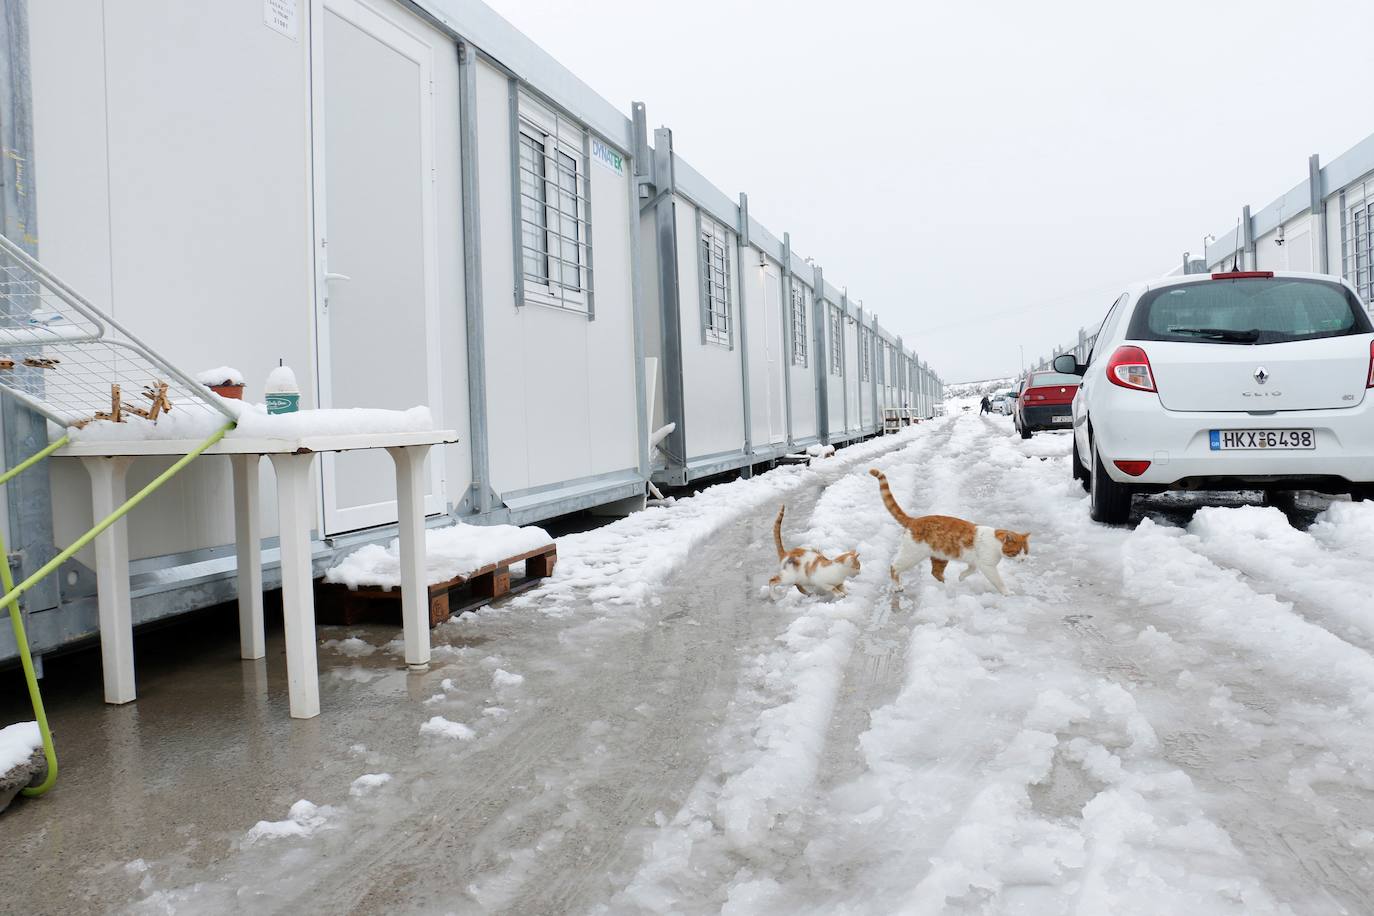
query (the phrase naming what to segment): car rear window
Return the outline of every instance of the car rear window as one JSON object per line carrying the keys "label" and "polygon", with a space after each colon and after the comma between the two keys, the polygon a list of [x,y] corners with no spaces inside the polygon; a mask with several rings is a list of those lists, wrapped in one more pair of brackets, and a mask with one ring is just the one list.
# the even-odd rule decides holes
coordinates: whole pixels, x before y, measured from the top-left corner
{"label": "car rear window", "polygon": [[1081,381],[1080,377],[1075,375],[1051,372],[1033,374],[1028,387],[1063,386],[1078,385]]}
{"label": "car rear window", "polygon": [[1127,335],[1128,339],[1233,344],[1265,344],[1367,333],[1372,329],[1368,316],[1358,299],[1339,283],[1299,278],[1244,278],[1225,280],[1211,280],[1154,290],[1142,295],[1135,309]]}

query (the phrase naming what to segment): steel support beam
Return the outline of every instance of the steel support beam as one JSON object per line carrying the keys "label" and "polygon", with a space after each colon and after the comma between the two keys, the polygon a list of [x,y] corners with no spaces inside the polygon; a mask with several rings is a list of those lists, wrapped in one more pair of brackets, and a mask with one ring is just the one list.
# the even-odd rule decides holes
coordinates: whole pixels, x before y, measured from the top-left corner
{"label": "steel support beam", "polygon": [[829,305],[826,299],[822,269],[817,265],[813,270],[813,317],[814,333],[812,337],[815,342],[813,363],[815,371],[816,395],[817,436],[822,444],[830,444],[828,381],[830,362],[830,352],[827,346],[827,339],[829,332],[828,311]]}
{"label": "steel support beam", "polygon": [[639,204],[641,181],[647,175],[648,163],[647,156],[646,113],[644,104],[637,101],[632,104],[634,145],[631,176],[627,181],[627,188],[631,265],[631,297],[638,436],[638,461],[639,473],[647,483],[650,473],[649,437],[651,433],[651,406],[647,402],[647,383],[645,372],[644,308],[640,251],[640,217]]}
{"label": "steel support beam", "polygon": [[490,484],[485,359],[481,242],[482,232],[480,216],[476,109],[477,103],[476,72],[477,52],[470,46],[461,42],[458,46],[460,99],[459,108],[464,274],[469,422],[469,442],[471,461],[471,484],[459,507],[464,514],[487,514],[492,509],[493,493]]}
{"label": "steel support beam", "polygon": [[671,464],[685,475],[687,456],[681,324],[681,312],[677,233],[675,217],[672,133],[668,128],[657,128],[654,134],[653,177],[656,202],[654,206],[655,240],[657,251],[664,379],[664,397],[665,421],[676,424],[663,443]]}
{"label": "steel support beam", "polygon": [[[38,254],[38,240],[27,0],[0,0],[0,144],[0,232],[36,258]],[[40,463],[8,483],[5,494],[11,549],[19,556],[18,578],[26,578],[55,555],[50,477],[47,463]],[[8,396],[0,400],[0,429],[3,433],[4,460],[10,468],[47,446],[48,438],[46,419]],[[47,577],[21,598],[26,613],[56,607],[59,601],[58,577]],[[15,372],[40,372],[16,367]]]}
{"label": "steel support beam", "polygon": [[783,358],[780,363],[783,368],[786,441],[790,449],[795,441],[793,421],[791,374],[794,363],[795,331],[791,317],[793,282],[791,267],[790,233],[784,232],[783,236],[782,269],[780,279],[780,285],[782,296],[782,327],[786,329],[784,336],[785,344]]}
{"label": "steel support beam", "polygon": [[[745,279],[746,259],[752,250],[749,228],[748,196],[742,191],[739,195],[737,235],[737,260],[739,264],[736,274],[738,283],[740,362],[742,381],[744,440],[744,453],[752,458],[753,453],[752,432],[752,417],[747,314],[747,284]],[[746,478],[752,476],[752,463],[743,471]]]}
{"label": "steel support beam", "polygon": [[1318,246],[1317,271],[1324,274],[1329,273],[1328,231],[1326,214],[1324,177],[1320,163],[1319,155],[1314,153],[1309,158],[1309,178],[1310,206],[1312,218],[1316,225],[1314,235]]}

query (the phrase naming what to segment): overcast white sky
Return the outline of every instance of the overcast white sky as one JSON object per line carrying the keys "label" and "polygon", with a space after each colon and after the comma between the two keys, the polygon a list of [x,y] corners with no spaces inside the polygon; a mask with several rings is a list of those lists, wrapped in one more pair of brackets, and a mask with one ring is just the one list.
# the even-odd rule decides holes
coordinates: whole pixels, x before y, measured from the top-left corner
{"label": "overcast white sky", "polygon": [[1374,32],[1374,0],[1305,3],[1264,0],[1148,0],[1136,3],[1003,0],[927,3],[810,0],[572,3],[562,0],[487,0],[494,8],[627,114],[631,100],[645,101],[651,126],[671,126],[677,152],[731,196],[748,191],[752,215],[824,267],[827,280],[845,287],[952,382],[1016,372],[1021,344],[1028,360],[1100,318],[1125,281],[1160,275],[1178,263],[1184,250],[1201,253],[1202,235],[1232,228],[1244,203],[1257,210],[1303,179],[1311,152],[1329,161],[1374,131],[1368,39]]}

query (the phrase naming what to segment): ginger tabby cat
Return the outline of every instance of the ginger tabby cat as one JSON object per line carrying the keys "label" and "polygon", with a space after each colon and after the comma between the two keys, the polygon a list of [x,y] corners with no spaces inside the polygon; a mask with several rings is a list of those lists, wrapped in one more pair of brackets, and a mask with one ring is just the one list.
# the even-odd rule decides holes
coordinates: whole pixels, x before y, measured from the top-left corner
{"label": "ginger tabby cat", "polygon": [[902,588],[900,575],[924,560],[930,559],[932,573],[937,580],[944,582],[944,572],[950,560],[969,564],[960,574],[960,581],[979,571],[1004,595],[1010,594],[996,568],[1001,559],[1029,553],[1029,534],[977,525],[962,519],[940,515],[913,517],[906,514],[896,502],[885,475],[877,469],[870,469],[870,474],[877,478],[885,506],[906,532],[890,570],[891,577],[898,591]]}
{"label": "ginger tabby cat", "polygon": [[823,590],[837,596],[845,595],[844,580],[859,572],[861,568],[857,552],[849,551],[838,555],[833,560],[814,550],[807,548],[795,548],[789,551],[784,547],[781,531],[785,509],[784,505],[779,511],[774,524],[774,537],[781,568],[768,582],[769,587],[794,585],[802,594],[809,595],[808,588]]}

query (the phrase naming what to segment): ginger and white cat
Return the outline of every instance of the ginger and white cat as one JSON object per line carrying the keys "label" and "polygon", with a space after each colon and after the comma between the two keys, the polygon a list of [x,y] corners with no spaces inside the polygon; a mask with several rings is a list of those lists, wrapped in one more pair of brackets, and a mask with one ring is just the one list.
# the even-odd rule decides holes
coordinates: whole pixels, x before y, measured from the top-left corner
{"label": "ginger and white cat", "polygon": [[785,509],[784,505],[779,511],[774,524],[774,535],[780,567],[778,574],[773,576],[768,583],[770,590],[777,586],[794,586],[804,594],[811,594],[807,589],[823,590],[840,597],[845,594],[844,580],[860,572],[861,566],[857,552],[849,551],[838,555],[832,560],[819,552],[808,548],[795,548],[789,551],[784,547],[781,531]]}
{"label": "ginger and white cat", "polygon": [[870,469],[870,474],[877,477],[885,507],[906,531],[890,570],[891,577],[897,589],[902,589],[901,574],[929,558],[933,576],[943,583],[945,569],[950,560],[969,564],[960,574],[960,581],[979,571],[1004,595],[1010,594],[996,568],[1001,559],[1029,553],[1029,534],[977,525],[959,518],[939,515],[912,517],[906,514],[896,502],[885,475],[877,469]]}

